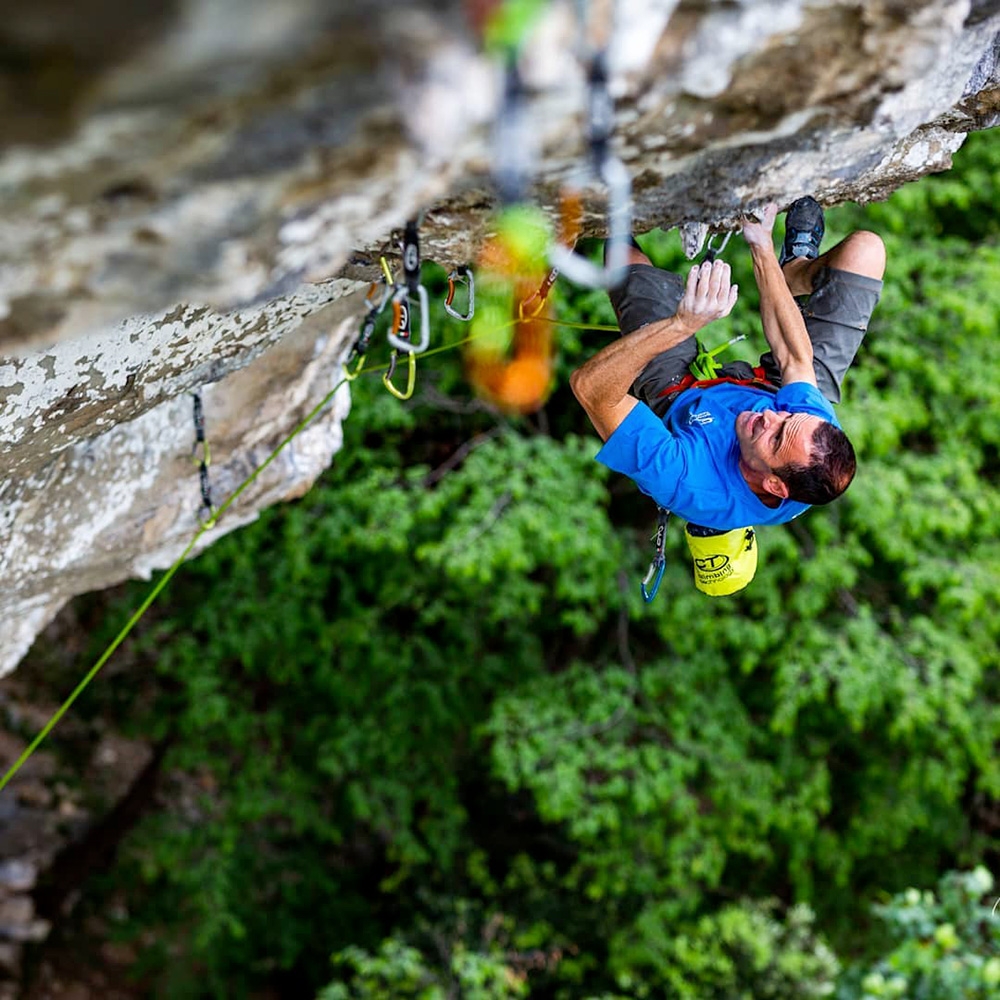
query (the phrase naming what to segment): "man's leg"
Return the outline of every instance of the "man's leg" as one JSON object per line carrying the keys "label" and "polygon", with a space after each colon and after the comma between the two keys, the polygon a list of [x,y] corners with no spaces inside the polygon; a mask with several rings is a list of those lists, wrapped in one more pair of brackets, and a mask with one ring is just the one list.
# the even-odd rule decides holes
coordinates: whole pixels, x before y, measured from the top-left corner
{"label": "man's leg", "polygon": [[[634,241],[630,248],[625,279],[619,286],[610,290],[609,295],[622,335],[627,335],[652,322],[673,316],[684,293],[685,282],[679,275],[653,266],[649,258]],[[695,338],[693,336],[651,360],[636,379],[631,388],[632,394],[644,402],[661,417],[673,398],[660,396],[664,389],[679,382],[686,374],[697,353]]]}
{"label": "man's leg", "polygon": [[[791,292],[795,297],[808,296],[800,305],[814,350],[814,364],[819,390],[833,403],[840,403],[842,382],[863,340],[873,311],[879,299],[886,262],[884,243],[878,235],[869,231],[855,231],[826,253],[814,258],[794,257],[786,261],[782,269]],[[761,363],[769,377],[780,382],[780,374],[772,356],[769,352],[761,357]]]}
{"label": "man's leg", "polygon": [[782,270],[789,288],[794,296],[810,295],[813,290],[813,282],[824,266],[882,281],[886,264],[886,254],[883,240],[873,232],[861,230],[852,233],[830,250],[814,259],[800,257],[792,258],[785,263]]}

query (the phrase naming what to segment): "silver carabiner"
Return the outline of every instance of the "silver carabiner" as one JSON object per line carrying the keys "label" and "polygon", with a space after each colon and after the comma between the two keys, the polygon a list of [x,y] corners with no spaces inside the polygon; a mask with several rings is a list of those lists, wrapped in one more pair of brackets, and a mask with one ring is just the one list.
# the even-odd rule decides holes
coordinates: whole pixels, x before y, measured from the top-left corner
{"label": "silver carabiner", "polygon": [[617,157],[608,157],[602,165],[600,177],[609,191],[609,230],[606,261],[603,267],[599,267],[570,248],[557,243],[550,249],[550,264],[559,270],[563,276],[576,283],[591,288],[608,289],[620,284],[625,276],[625,270],[628,265],[632,224],[631,184],[627,169]]}
{"label": "silver carabiner", "polygon": [[422,284],[417,287],[420,309],[420,339],[416,344],[410,339],[411,325],[411,311],[407,286],[401,285],[392,297],[393,313],[393,322],[388,334],[388,341],[394,347],[403,352],[417,354],[426,350],[429,345],[429,308],[428,293]]}
{"label": "silver carabiner", "polygon": [[[454,318],[463,321],[470,321],[474,315],[475,280],[472,269],[464,265],[453,270],[448,276],[448,292],[444,302],[445,311]],[[468,288],[468,305],[466,314],[462,314],[452,306],[456,289],[456,282],[464,282]]]}
{"label": "silver carabiner", "polygon": [[629,258],[632,233],[632,201],[630,176],[623,163],[611,151],[611,141],[614,128],[615,107],[609,89],[608,54],[606,48],[594,53],[588,75],[588,141],[590,149],[590,175],[604,183],[608,193],[608,235],[604,267],[598,267],[569,248],[557,243],[551,250],[550,262],[570,280],[587,287],[609,289],[623,282]]}
{"label": "silver carabiner", "polygon": [[[724,234],[716,233],[710,235],[705,244],[703,261],[708,262],[713,262],[725,249],[732,235],[732,230],[724,232]],[[716,245],[716,242],[721,235],[721,242]]]}
{"label": "silver carabiner", "polygon": [[641,584],[642,597],[646,603],[651,603],[656,596],[665,570],[665,544],[667,528],[671,514],[669,510],[658,505],[657,510],[657,529],[654,539],[654,557]]}

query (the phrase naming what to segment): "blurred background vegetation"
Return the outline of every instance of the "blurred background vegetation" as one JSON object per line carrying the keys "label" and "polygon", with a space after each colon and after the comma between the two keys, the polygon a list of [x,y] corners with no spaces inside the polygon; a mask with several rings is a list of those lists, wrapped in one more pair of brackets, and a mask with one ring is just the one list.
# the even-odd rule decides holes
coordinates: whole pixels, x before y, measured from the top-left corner
{"label": "blurred background vegetation", "polygon": [[[846,387],[840,418],[859,449],[860,474],[845,498],[790,525],[760,531],[761,565],[754,583],[738,597],[714,601],[695,591],[680,527],[672,525],[661,593],[649,606],[639,596],[655,523],[654,504],[592,460],[599,442],[568,389],[567,374],[614,334],[560,329],[557,385],[544,411],[507,419],[472,398],[456,350],[420,364],[415,398],[400,405],[375,377],[356,380],[343,450],[312,492],[220,542],[186,568],[74,712],[154,743],[165,755],[157,797],[116,854],[88,880],[76,917],[102,913],[107,936],[136,948],[135,978],[152,997],[478,998],[753,1000],[900,997],[951,1000],[1000,996],[1000,918],[991,915],[1000,860],[1000,689],[996,664],[1000,629],[1000,338],[1000,134],[971,135],[950,172],[906,187],[885,203],[829,211],[827,246],[856,227],[884,236],[890,261],[884,296]],[[51,692],[68,688],[111,639],[148,584],[78,600],[73,613],[89,634],[82,657],[40,640],[27,664]],[[737,236],[726,251],[742,293],[735,315],[705,331],[710,346],[741,330],[751,336],[727,356],[754,359],[764,348],[748,251]],[[605,296],[557,285],[558,316],[584,324],[614,322]],[[686,267],[676,233],[639,237],[656,264]],[[432,325],[436,344],[459,341],[465,328],[440,312]],[[428,262],[424,276],[441,302],[444,272]]]}

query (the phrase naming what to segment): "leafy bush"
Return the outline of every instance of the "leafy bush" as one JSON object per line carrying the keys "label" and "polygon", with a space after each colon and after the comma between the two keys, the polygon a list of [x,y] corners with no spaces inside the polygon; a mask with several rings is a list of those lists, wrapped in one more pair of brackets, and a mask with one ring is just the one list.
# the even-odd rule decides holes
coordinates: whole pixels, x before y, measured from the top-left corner
{"label": "leafy bush", "polygon": [[994,889],[994,877],[981,865],[971,872],[950,872],[941,879],[936,893],[911,888],[894,896],[887,904],[874,906],[875,914],[886,924],[896,946],[874,964],[852,970],[838,994],[838,1000],[877,1000],[914,997],[923,1000],[988,1000],[1000,994],[1000,918],[993,912],[994,902],[982,899]]}

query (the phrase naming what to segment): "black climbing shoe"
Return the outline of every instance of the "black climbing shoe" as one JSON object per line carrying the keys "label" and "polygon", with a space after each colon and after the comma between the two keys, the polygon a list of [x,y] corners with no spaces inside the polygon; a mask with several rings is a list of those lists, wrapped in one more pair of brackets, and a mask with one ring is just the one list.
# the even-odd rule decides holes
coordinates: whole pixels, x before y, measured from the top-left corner
{"label": "black climbing shoe", "polygon": [[819,256],[819,251],[825,230],[823,210],[819,203],[809,195],[796,200],[788,209],[786,216],[786,230],[779,261],[782,266],[792,258],[802,257],[813,259]]}

